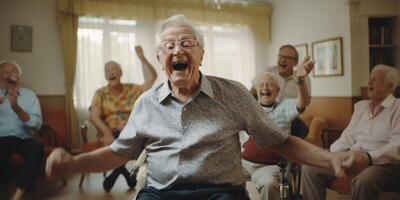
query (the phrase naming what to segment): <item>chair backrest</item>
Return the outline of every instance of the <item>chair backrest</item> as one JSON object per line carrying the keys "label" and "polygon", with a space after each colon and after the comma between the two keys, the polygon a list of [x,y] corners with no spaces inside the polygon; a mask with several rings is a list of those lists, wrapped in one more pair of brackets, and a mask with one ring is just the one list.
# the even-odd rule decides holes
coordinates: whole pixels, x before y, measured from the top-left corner
{"label": "chair backrest", "polygon": [[328,123],[326,119],[323,117],[319,116],[305,115],[301,115],[302,120],[308,125],[309,129],[309,131],[305,139],[305,140],[318,146],[322,146],[321,135],[323,130],[327,128],[328,127]]}
{"label": "chair backrest", "polygon": [[[67,117],[65,112],[63,109],[55,108],[56,109],[48,108],[42,108],[43,125],[44,124],[45,124],[51,127],[55,132],[57,136],[57,142],[59,146],[66,147],[68,146],[67,122]],[[41,129],[49,129],[46,126]]]}
{"label": "chair backrest", "polygon": [[88,142],[87,133],[87,126],[86,124],[82,124],[80,128],[80,130],[82,141],[83,143],[87,143]]}
{"label": "chair backrest", "polygon": [[323,148],[324,148],[328,149],[332,143],[336,141],[341,135],[343,131],[344,130],[336,130],[326,129],[322,131],[321,138],[323,146]]}

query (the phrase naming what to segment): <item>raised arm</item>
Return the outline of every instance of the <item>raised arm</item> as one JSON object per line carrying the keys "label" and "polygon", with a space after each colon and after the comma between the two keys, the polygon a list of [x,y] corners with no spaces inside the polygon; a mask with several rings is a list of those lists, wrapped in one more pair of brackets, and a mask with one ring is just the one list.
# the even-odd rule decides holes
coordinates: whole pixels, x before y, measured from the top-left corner
{"label": "raised arm", "polygon": [[[143,50],[141,46],[135,46],[136,53],[139,58],[140,59],[142,64],[145,82],[141,85],[142,91],[145,91],[151,88],[157,78],[157,74],[154,68],[148,61],[144,55]],[[148,70],[148,73],[146,73],[146,70]]]}
{"label": "raised arm", "polygon": [[297,85],[297,94],[296,105],[299,112],[303,112],[308,104],[309,106],[310,100],[309,89],[306,83],[305,78],[312,70],[314,66],[314,61],[311,60],[309,56],[306,56],[304,60],[298,65],[295,77]]}

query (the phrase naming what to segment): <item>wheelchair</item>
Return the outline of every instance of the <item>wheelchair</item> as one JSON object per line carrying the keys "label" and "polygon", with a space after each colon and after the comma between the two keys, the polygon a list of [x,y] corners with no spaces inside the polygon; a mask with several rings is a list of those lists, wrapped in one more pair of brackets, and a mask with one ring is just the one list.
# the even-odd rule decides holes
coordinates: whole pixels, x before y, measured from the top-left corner
{"label": "wheelchair", "polygon": [[278,166],[280,169],[278,181],[280,198],[282,200],[302,200],[301,193],[300,195],[301,173],[301,166],[295,163],[282,159],[282,160],[278,162]]}

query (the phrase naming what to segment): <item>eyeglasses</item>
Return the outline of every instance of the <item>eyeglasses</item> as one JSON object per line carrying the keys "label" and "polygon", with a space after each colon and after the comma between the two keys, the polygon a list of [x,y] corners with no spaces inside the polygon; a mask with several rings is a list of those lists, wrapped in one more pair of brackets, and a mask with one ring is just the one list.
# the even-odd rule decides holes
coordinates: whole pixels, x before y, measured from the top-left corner
{"label": "eyeglasses", "polygon": [[184,39],[182,40],[177,41],[171,40],[167,40],[162,42],[161,45],[162,50],[163,50],[168,53],[172,53],[175,50],[176,46],[179,46],[185,50],[191,50],[196,46],[198,45],[198,41],[194,39]]}
{"label": "eyeglasses", "polygon": [[284,55],[279,54],[277,55],[279,59],[292,60],[293,60],[297,61],[298,59],[299,58],[288,56],[286,56]]}

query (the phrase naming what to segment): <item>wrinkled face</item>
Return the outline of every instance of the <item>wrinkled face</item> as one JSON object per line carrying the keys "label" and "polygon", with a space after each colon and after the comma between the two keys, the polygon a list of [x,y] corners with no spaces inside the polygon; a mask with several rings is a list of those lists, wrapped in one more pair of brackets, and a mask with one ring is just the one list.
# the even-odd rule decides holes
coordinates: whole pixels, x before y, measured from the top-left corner
{"label": "wrinkled face", "polygon": [[385,83],[385,71],[381,70],[376,70],[374,71],[373,71],[370,78],[368,82],[368,97],[372,100],[380,101],[386,98],[391,92],[391,86]]}
{"label": "wrinkled face", "polygon": [[20,77],[18,69],[14,65],[9,63],[6,63],[2,65],[0,69],[0,83],[7,87],[14,84],[18,84],[20,80]]}
{"label": "wrinkled face", "polygon": [[170,27],[165,30],[161,35],[161,49],[158,54],[157,58],[161,65],[163,70],[170,82],[173,88],[180,88],[187,87],[198,81],[199,76],[199,68],[201,64],[204,52],[204,51],[199,45],[196,39],[195,33],[189,27],[183,26],[179,26],[175,27]]}
{"label": "wrinkled face", "polygon": [[122,75],[122,71],[120,67],[118,65],[111,63],[112,64],[107,64],[105,67],[105,77],[108,82],[109,85],[113,85],[120,84],[120,79]]}
{"label": "wrinkled face", "polygon": [[293,67],[297,65],[298,61],[297,60],[297,54],[295,50],[291,48],[287,47],[288,48],[284,48],[279,52],[278,57],[277,65],[278,67],[278,71],[281,76],[286,77],[291,76],[293,71]]}
{"label": "wrinkled face", "polygon": [[278,83],[276,83],[274,78],[270,75],[269,76],[268,74],[262,77],[261,77],[256,88],[259,101],[262,105],[269,106],[276,102],[275,101],[279,93],[280,87],[279,89]]}

